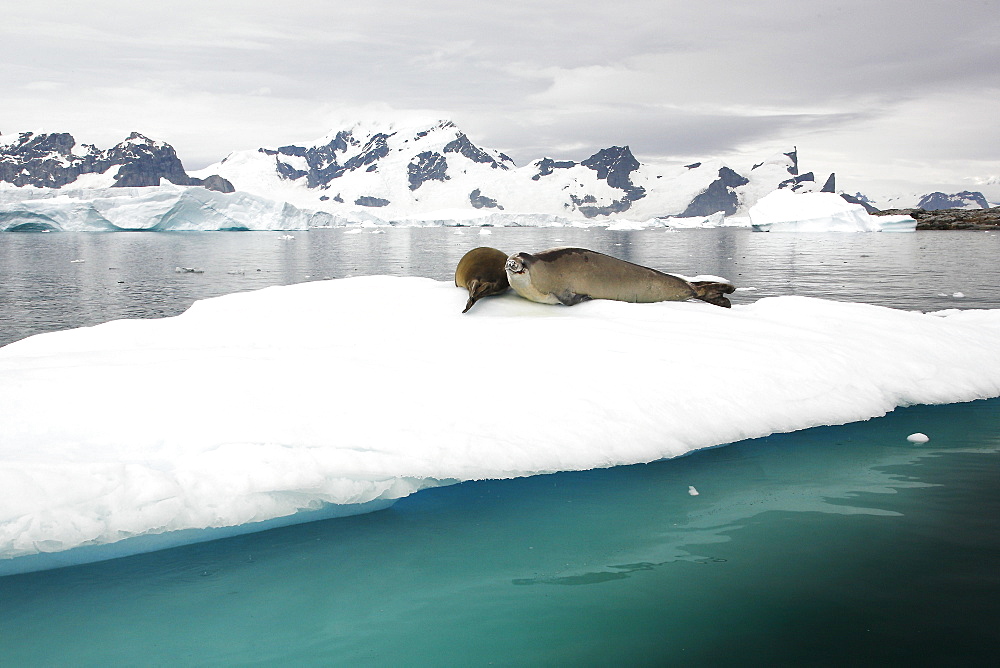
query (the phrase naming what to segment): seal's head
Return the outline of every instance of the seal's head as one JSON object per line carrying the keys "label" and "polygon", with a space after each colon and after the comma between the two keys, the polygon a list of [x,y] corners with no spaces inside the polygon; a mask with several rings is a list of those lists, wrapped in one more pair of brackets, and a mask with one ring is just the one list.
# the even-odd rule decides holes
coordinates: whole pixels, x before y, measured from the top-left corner
{"label": "seal's head", "polygon": [[533,258],[528,253],[518,253],[508,258],[505,266],[506,270],[509,274],[522,274],[527,271]]}

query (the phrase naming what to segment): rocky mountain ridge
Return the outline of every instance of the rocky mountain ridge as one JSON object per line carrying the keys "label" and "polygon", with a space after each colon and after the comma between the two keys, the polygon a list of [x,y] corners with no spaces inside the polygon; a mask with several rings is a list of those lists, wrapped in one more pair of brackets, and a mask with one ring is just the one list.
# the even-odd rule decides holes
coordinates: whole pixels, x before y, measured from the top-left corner
{"label": "rocky mountain ridge", "polygon": [[[834,173],[819,181],[813,171],[800,172],[798,149],[776,154],[742,171],[716,160],[671,167],[640,163],[628,146],[609,146],[580,161],[543,157],[520,167],[505,153],[479,147],[451,121],[443,120],[428,124],[359,123],[333,131],[315,142],[235,152],[208,168],[188,175],[173,147],[136,133],[107,151],[88,144],[78,145],[69,133],[0,135],[0,182],[41,188],[154,186],[163,180],[178,185],[197,185],[224,193],[238,190],[312,210],[348,215],[371,213],[387,221],[425,217],[429,220],[470,217],[499,212],[507,216],[538,214],[581,220],[625,216],[634,219],[744,214],[756,201],[773,190],[785,188],[799,192],[837,192]],[[965,191],[956,194],[932,193],[920,199],[920,209],[989,207],[982,193]],[[845,199],[877,211],[865,195],[841,194]]]}
{"label": "rocky mountain ridge", "polygon": [[8,141],[0,141],[0,180],[19,187],[60,188],[75,182],[83,175],[108,175],[112,181],[109,187],[141,187],[159,185],[162,178],[176,185],[196,185],[221,192],[234,192],[233,185],[215,174],[201,179],[188,176],[172,145],[152,140],[135,131],[127,139],[106,150],[102,150],[91,144],[78,145],[70,133],[42,133],[22,132],[15,138],[2,137]]}
{"label": "rocky mountain ridge", "polygon": [[[519,167],[504,153],[476,146],[452,121],[443,120],[429,125],[359,124],[336,131],[313,143],[235,152],[204,171],[223,176],[241,190],[256,194],[280,197],[299,206],[341,212],[379,209],[378,217],[388,219],[418,216],[436,216],[443,212],[496,210],[511,215],[531,213],[581,219],[626,215],[646,219],[659,216],[703,216],[721,211],[729,215],[748,209],[759,197],[781,186],[809,192],[820,188],[812,173],[799,174],[797,151],[778,154],[754,166],[746,175],[718,161],[668,167],[640,163],[627,146],[609,146],[580,161],[544,157]],[[823,188],[834,186],[832,174]]]}

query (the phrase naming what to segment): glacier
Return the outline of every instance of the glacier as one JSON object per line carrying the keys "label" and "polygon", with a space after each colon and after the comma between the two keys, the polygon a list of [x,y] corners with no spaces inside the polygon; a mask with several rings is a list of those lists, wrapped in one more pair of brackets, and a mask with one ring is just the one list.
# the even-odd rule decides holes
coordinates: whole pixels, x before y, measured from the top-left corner
{"label": "glacier", "polygon": [[614,231],[657,228],[692,229],[730,226],[772,231],[914,231],[917,222],[910,216],[871,216],[859,205],[850,204],[835,194],[779,189],[761,198],[749,211],[749,216],[727,216],[721,211],[703,216],[656,216],[638,219],[630,213],[596,219],[550,213],[517,213],[504,211],[451,208],[381,217],[366,210],[329,211],[301,208],[290,203],[244,192],[222,193],[195,186],[179,186],[166,182],[158,186],[135,188],[73,188],[51,189],[0,187],[0,231],[173,231],[262,230],[293,231],[333,227],[422,227],[445,226],[510,227],[603,227]]}
{"label": "glacier", "polygon": [[571,307],[537,304],[510,294],[482,300],[470,314],[461,313],[467,295],[450,282],[371,275],[274,287],[198,301],[179,317],[114,321],[96,326],[36,335],[0,349],[0,575],[50,568],[329,516],[376,510],[425,488],[469,480],[500,479],[653,461],[768,434],[869,419],[905,405],[959,402],[1000,396],[1000,310],[958,310],[924,313],[804,297],[773,297],[726,309],[696,302],[644,304],[594,301]]}
{"label": "glacier", "polygon": [[338,218],[326,212],[303,210],[285,202],[240,192],[224,194],[197,186],[178,186],[163,181],[159,186],[124,188],[0,188],[0,231],[195,231],[218,230],[300,230],[334,224]]}

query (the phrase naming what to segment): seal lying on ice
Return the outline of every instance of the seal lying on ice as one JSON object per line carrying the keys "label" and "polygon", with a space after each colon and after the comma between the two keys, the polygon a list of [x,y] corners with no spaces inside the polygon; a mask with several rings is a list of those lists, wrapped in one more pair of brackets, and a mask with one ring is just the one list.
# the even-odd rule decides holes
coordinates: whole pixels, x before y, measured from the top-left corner
{"label": "seal lying on ice", "polygon": [[506,253],[490,247],[478,247],[467,252],[458,263],[455,274],[455,286],[468,288],[469,298],[463,313],[467,312],[477,300],[483,297],[500,294],[506,291],[509,287],[508,277],[505,271]]}
{"label": "seal lying on ice", "polygon": [[605,299],[639,303],[666,301],[682,301],[694,298],[727,308],[732,304],[725,295],[733,292],[735,287],[727,283],[709,281],[693,282],[594,251],[578,248],[555,248],[535,254],[517,253],[507,259],[505,267],[509,283],[519,295],[533,301],[551,304],[561,303],[570,306],[589,299]]}

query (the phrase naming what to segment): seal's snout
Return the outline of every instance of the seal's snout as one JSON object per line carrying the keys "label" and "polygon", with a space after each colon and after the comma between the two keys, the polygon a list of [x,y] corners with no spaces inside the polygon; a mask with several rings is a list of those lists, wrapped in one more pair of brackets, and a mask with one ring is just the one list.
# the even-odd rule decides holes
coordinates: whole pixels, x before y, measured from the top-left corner
{"label": "seal's snout", "polygon": [[519,258],[515,257],[510,257],[507,261],[505,266],[508,271],[512,273],[519,274],[524,272],[524,266],[522,262]]}

